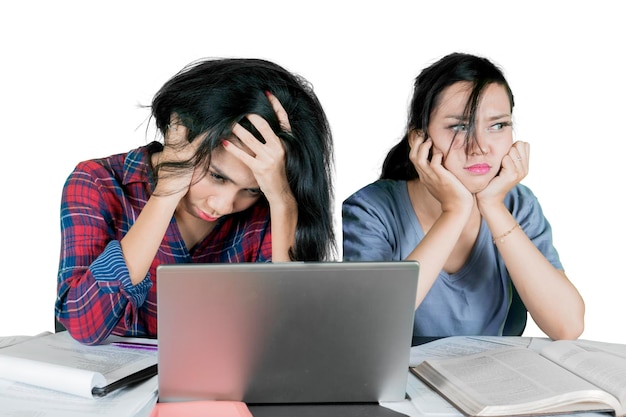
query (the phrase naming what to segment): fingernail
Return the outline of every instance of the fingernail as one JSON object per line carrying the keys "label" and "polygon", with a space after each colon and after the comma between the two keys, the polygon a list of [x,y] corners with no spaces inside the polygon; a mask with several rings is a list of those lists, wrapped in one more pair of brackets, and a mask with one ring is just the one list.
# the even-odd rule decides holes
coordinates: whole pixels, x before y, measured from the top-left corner
{"label": "fingernail", "polygon": [[222,145],[225,147],[229,146],[229,141],[227,140],[222,140]]}

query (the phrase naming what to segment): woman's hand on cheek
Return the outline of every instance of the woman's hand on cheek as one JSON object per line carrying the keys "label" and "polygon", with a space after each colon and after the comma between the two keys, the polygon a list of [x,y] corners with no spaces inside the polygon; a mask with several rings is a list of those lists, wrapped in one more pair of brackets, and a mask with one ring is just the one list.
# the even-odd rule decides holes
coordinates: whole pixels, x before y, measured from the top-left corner
{"label": "woman's hand on cheek", "polygon": [[529,154],[530,150],[528,142],[517,141],[511,147],[508,152],[502,159],[500,172],[490,182],[486,188],[476,194],[478,203],[501,203],[508,192],[525,178],[529,171]]}
{"label": "woman's hand on cheek", "polygon": [[[471,209],[473,202],[473,196],[457,177],[445,168],[443,164],[443,153],[439,150],[433,147],[433,142],[430,138],[425,140],[419,135],[410,139],[411,147],[409,157],[418,173],[419,179],[426,187],[431,194],[440,202],[443,211],[455,211],[459,210],[464,211]],[[432,155],[429,161],[429,154]]]}

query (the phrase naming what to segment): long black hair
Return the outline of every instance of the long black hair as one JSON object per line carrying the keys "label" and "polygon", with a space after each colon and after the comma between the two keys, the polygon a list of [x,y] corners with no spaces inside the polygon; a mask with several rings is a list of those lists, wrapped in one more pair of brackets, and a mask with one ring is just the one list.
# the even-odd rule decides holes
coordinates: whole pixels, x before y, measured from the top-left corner
{"label": "long black hair", "polygon": [[408,180],[417,178],[418,174],[409,158],[409,146],[408,135],[413,130],[422,130],[425,138],[429,137],[428,127],[431,114],[438,104],[442,91],[447,87],[457,82],[463,81],[472,83],[473,87],[465,109],[465,115],[468,120],[468,127],[465,137],[466,153],[472,145],[471,141],[476,140],[474,133],[475,129],[475,114],[481,94],[488,85],[495,83],[503,86],[506,90],[509,97],[512,112],[514,101],[511,89],[500,68],[485,58],[465,53],[453,53],[445,56],[421,72],[415,80],[413,94],[409,110],[407,128],[402,140],[390,150],[384,161],[380,178],[385,179]]}
{"label": "long black hair", "polygon": [[[332,174],[334,167],[332,134],[325,113],[309,82],[297,75],[272,62],[260,59],[228,58],[224,59],[203,59],[189,64],[163,85],[154,97],[151,105],[152,115],[160,132],[164,137],[172,114],[177,114],[181,124],[187,128],[189,142],[200,135],[206,135],[192,160],[173,166],[169,164],[155,167],[155,172],[162,168],[171,172],[173,168],[208,165],[212,151],[221,145],[221,141],[232,136],[232,127],[238,122],[263,142],[265,142],[245,116],[254,113],[264,118],[281,140],[286,150],[286,174],[292,192],[298,205],[298,220],[294,246],[289,255],[294,260],[309,261],[328,260],[335,252],[336,246],[332,220],[333,206],[333,193]],[[267,97],[266,92],[273,94],[281,103],[288,115],[291,132],[284,131]]]}

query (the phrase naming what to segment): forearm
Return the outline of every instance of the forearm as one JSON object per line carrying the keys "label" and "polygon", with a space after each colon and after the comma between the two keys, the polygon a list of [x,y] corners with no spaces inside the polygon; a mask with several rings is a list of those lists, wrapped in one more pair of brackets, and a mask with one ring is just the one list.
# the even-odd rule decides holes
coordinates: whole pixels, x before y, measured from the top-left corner
{"label": "forearm", "polygon": [[415,260],[419,262],[420,268],[416,299],[416,308],[419,306],[430,290],[443,268],[458,241],[465,226],[468,220],[466,215],[445,212],[441,215],[427,232],[422,240],[411,253],[407,256],[407,260]]}
{"label": "forearm", "polygon": [[270,214],[272,233],[272,262],[287,262],[291,261],[289,254],[290,250],[295,244],[295,239],[298,217],[298,209],[296,201],[292,197],[288,196],[277,203],[270,203]]}
{"label": "forearm", "polygon": [[[102,253],[92,262],[89,257],[76,250],[62,259],[59,271],[59,282],[58,295],[55,306],[55,313],[57,318],[77,341],[87,344],[97,344],[104,340],[119,323],[121,317],[124,325],[131,329],[136,327],[135,315],[146,299],[153,282],[145,280],[138,285],[131,284],[118,240],[113,240],[107,244]],[[81,245],[68,245],[75,249]]]}
{"label": "forearm", "polygon": [[148,201],[137,218],[134,224],[120,242],[123,254],[130,276],[131,282],[135,285],[142,281],[146,276],[161,243],[172,218],[179,200],[170,196],[166,197],[153,196]]}
{"label": "forearm", "polygon": [[84,276],[73,285],[63,290],[62,298],[57,299],[55,313],[57,320],[64,326],[74,339],[84,344],[93,345],[98,344],[105,340],[117,325],[120,317],[124,315],[124,311],[128,302],[120,291],[109,292],[107,287],[102,288],[94,282],[93,277],[88,277],[89,271]]}
{"label": "forearm", "polygon": [[579,293],[563,272],[557,269],[552,265],[527,236],[507,209],[502,204],[488,209],[483,209],[483,215],[494,237],[494,241],[521,298],[532,317],[541,330],[553,339],[570,339],[577,338],[582,333],[584,325],[584,303]]}

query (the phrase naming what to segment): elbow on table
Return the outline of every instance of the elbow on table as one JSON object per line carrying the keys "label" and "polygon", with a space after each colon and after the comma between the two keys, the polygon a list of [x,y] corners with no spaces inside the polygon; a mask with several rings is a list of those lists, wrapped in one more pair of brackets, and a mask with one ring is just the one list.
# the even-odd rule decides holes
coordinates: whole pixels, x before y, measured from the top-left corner
{"label": "elbow on table", "polygon": [[557,332],[551,338],[554,340],[574,340],[579,338],[582,334],[584,330],[584,324],[582,321],[576,326],[569,326],[566,328],[561,329]]}
{"label": "elbow on table", "polygon": [[571,313],[567,320],[562,321],[560,326],[553,330],[549,336],[554,340],[574,340],[579,338],[582,334],[584,330],[584,307],[581,312],[577,313]]}
{"label": "elbow on table", "polygon": [[57,319],[60,323],[73,339],[84,345],[99,345],[107,338],[108,334],[94,334],[84,332],[85,327],[77,323],[70,320],[61,320]]}

